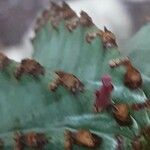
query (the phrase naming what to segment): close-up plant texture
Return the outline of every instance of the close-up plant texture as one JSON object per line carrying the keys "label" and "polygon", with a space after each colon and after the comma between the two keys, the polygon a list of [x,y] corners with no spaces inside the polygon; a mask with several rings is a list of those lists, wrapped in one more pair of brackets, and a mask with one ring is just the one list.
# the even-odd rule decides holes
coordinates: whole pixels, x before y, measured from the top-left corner
{"label": "close-up plant texture", "polygon": [[4,55],[0,53],[0,117],[1,121],[0,128],[0,143],[1,149],[7,150],[12,149],[16,150],[33,149],[60,150],[85,150],[89,149],[104,150],[150,150],[150,100],[150,82],[149,61],[149,40],[150,24],[143,28],[132,40],[128,42],[127,48],[130,50],[129,57],[123,56],[119,50],[116,37],[106,26],[104,29],[98,29],[94,24],[91,18],[86,13],[82,11],[80,16],[77,16],[75,12],[65,3],[58,5],[52,3],[50,9],[44,11],[42,15],[38,18],[35,28],[36,35],[32,41],[34,52],[32,59],[25,59],[18,63],[8,58]]}

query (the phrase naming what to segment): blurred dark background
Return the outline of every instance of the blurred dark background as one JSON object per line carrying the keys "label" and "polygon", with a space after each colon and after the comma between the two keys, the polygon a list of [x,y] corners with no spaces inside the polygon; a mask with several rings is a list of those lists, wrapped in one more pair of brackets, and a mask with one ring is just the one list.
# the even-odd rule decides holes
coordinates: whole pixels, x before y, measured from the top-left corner
{"label": "blurred dark background", "polygon": [[22,38],[22,37],[29,27],[33,21],[33,20],[36,16],[37,13],[42,10],[45,6],[46,1],[42,0],[0,0],[0,41],[1,45],[9,46],[12,45],[19,43]]}
{"label": "blurred dark background", "polygon": [[145,24],[145,23],[150,22],[150,0],[142,0],[138,1],[140,0],[128,1],[130,0],[124,2],[125,6],[126,4],[127,9],[129,12],[133,21],[133,28],[132,33],[134,33],[138,30],[141,29],[139,28]]}
{"label": "blurred dark background", "polygon": [[[121,42],[129,38],[141,28],[145,24],[150,21],[150,1],[148,0],[93,0],[71,0],[67,2],[76,10],[87,10],[92,15],[92,9],[93,13],[94,20],[100,27],[105,25],[111,28],[117,35],[117,37]],[[4,50],[6,46],[7,47],[19,45],[21,44],[25,34],[30,30],[37,15],[40,12],[49,4],[49,0],[0,0],[0,50]],[[57,2],[62,0],[52,0]]]}

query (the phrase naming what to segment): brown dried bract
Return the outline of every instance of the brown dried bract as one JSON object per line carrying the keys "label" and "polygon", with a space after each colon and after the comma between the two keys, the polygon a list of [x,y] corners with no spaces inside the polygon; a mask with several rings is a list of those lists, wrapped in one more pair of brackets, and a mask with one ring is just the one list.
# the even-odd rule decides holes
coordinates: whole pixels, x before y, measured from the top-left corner
{"label": "brown dried bract", "polygon": [[73,93],[79,92],[83,92],[84,90],[84,86],[82,82],[75,76],[72,74],[61,71],[57,71],[55,72],[57,76],[55,80],[51,82],[53,83],[50,84],[50,89],[51,91],[55,91],[60,85],[63,86],[64,86]]}
{"label": "brown dried bract", "polygon": [[45,134],[41,133],[38,133],[32,132],[25,135],[25,142],[28,147],[33,148],[39,149],[43,149],[44,147],[48,142],[47,138],[46,138]]}
{"label": "brown dried bract", "polygon": [[0,70],[6,69],[4,68],[7,67],[9,65],[10,61],[10,59],[2,53],[0,53]]}
{"label": "brown dried bract", "polygon": [[17,69],[15,73],[15,75],[16,79],[20,79],[23,74],[28,74],[33,76],[34,77],[38,77],[39,75],[43,75],[45,74],[45,70],[44,67],[39,64],[39,63],[32,59],[23,59],[20,65]]}
{"label": "brown dried bract", "polygon": [[48,142],[47,138],[46,138],[45,134],[41,133],[38,133],[33,132],[25,134],[19,133],[16,134],[14,140],[15,138],[15,150],[24,150],[25,146],[26,147],[37,149],[43,149],[44,147]]}
{"label": "brown dried bract", "polygon": [[62,18],[62,7],[56,3],[52,1],[50,2],[50,6],[51,6],[49,11],[50,11],[51,16],[56,16],[54,17],[58,16],[61,16]]}
{"label": "brown dried bract", "polygon": [[77,17],[72,19],[71,20],[66,22],[66,26],[69,31],[71,32],[75,29],[76,29],[79,23],[79,21]]}
{"label": "brown dried bract", "polygon": [[66,129],[64,136],[65,136],[64,149],[67,150],[73,150],[73,142],[72,135],[71,131],[67,130]]}
{"label": "brown dried bract", "polygon": [[51,6],[51,11],[55,11],[53,12],[57,13],[59,12],[62,11],[62,7],[56,3],[52,1],[50,2]]}
{"label": "brown dried bract", "polygon": [[67,3],[63,2],[62,7],[63,14],[63,18],[66,20],[70,19],[74,17],[77,17],[76,13],[71,9]]}
{"label": "brown dried bract", "polygon": [[141,131],[141,133],[145,138],[146,139],[149,141],[150,141],[150,126],[146,126],[148,127],[144,127]]}
{"label": "brown dried bract", "polygon": [[50,16],[50,11],[49,10],[45,10],[44,12],[43,10],[42,16],[37,19],[35,28],[35,32],[39,32],[37,31],[49,20]]}
{"label": "brown dried bract", "polygon": [[124,82],[126,86],[132,89],[136,89],[142,86],[142,78],[140,72],[135,68],[131,65],[131,64],[130,62],[127,66],[127,72],[125,73]]}
{"label": "brown dried bract", "polygon": [[24,139],[24,135],[22,133],[18,132],[15,134],[14,140],[15,140],[14,150],[24,150],[25,146]]}
{"label": "brown dried bract", "polygon": [[97,33],[95,32],[91,33],[87,33],[86,37],[85,37],[87,42],[89,43],[93,42],[91,41],[93,40],[97,37]]}
{"label": "brown dried bract", "polygon": [[87,130],[81,130],[77,131],[78,132],[72,134],[72,136],[74,140],[74,141],[76,144],[91,148],[97,148],[100,144],[102,139],[96,135]]}
{"label": "brown dried bract", "polygon": [[138,137],[137,135],[134,139],[133,138],[132,145],[133,150],[149,150],[149,146],[150,142],[149,144],[150,138],[150,126],[145,126],[147,127],[142,128],[140,133]]}
{"label": "brown dried bract", "polygon": [[[74,144],[83,146],[89,148],[95,148],[99,147],[102,141],[101,137],[98,136],[92,133],[88,130],[80,130],[76,132],[67,131],[67,132],[69,136],[69,141],[71,141],[71,142],[71,149],[64,149],[66,150],[70,150],[72,149],[72,145]],[[68,141],[68,137],[66,140]],[[69,142],[64,142],[67,143]],[[66,145],[69,145],[70,146],[69,144]],[[71,137],[71,140],[70,139]]]}
{"label": "brown dried bract", "polygon": [[51,13],[51,23],[54,28],[57,28],[60,22],[63,17],[62,7],[55,3],[56,2],[51,2],[51,11],[50,9]]}
{"label": "brown dried bract", "polygon": [[39,17],[37,19],[35,27],[35,32],[38,32],[41,28],[42,26],[46,24],[50,19],[53,26],[54,27],[56,28],[59,24],[60,21],[62,17],[62,10],[61,6],[60,6],[54,2],[50,2],[50,8],[43,11],[42,15]]}
{"label": "brown dried bract", "polygon": [[144,150],[142,146],[142,144],[140,138],[142,137],[138,136],[134,138],[131,144],[132,144],[132,149],[135,150]]}
{"label": "brown dried bract", "polygon": [[116,136],[115,134],[115,138],[117,143],[116,150],[123,150],[124,140],[122,136],[117,134]]}
{"label": "brown dried bract", "polygon": [[54,28],[57,28],[59,26],[60,20],[61,20],[59,16],[55,16],[57,17],[52,17],[51,19],[51,23]]}
{"label": "brown dried bract", "polygon": [[63,1],[62,6],[60,6],[57,4],[53,2],[51,4],[52,11],[51,12],[51,23],[54,28],[57,28],[61,20],[64,19],[69,22],[66,23],[66,27],[70,30],[68,31],[72,31],[75,27],[76,29],[77,24],[74,20],[73,18],[77,18],[77,16],[75,12],[69,7],[69,5],[64,2]]}
{"label": "brown dried bract", "polygon": [[93,25],[93,23],[92,18],[85,12],[83,11],[82,10],[80,14],[81,16],[79,20],[81,25],[86,26],[84,27],[89,27]]}
{"label": "brown dried bract", "polygon": [[126,104],[116,104],[115,106],[114,104],[113,114],[115,119],[119,125],[124,126],[131,125],[132,123],[132,122],[129,112],[129,106]]}
{"label": "brown dried bract", "polygon": [[100,30],[99,31],[97,34],[99,36],[100,36],[101,39],[103,44],[104,48],[109,49],[110,48],[114,48],[118,47],[117,43],[116,42],[116,38],[114,34],[115,33],[113,33],[105,27],[104,26],[104,31]]}
{"label": "brown dried bract", "polygon": [[119,59],[113,60],[110,62],[110,66],[113,68],[118,66],[123,65],[125,66],[127,70],[124,76],[124,84],[131,89],[136,89],[142,86],[142,81],[143,83],[142,78],[140,72],[132,65],[131,61],[127,58],[122,58],[124,59]]}
{"label": "brown dried bract", "polygon": [[86,41],[89,43],[91,43],[93,39],[97,37],[98,35],[102,41],[103,45],[103,46],[105,49],[114,48],[118,47],[116,42],[116,38],[114,34],[105,27],[104,26],[104,31],[100,30],[97,31],[92,33],[87,33],[86,37]]}

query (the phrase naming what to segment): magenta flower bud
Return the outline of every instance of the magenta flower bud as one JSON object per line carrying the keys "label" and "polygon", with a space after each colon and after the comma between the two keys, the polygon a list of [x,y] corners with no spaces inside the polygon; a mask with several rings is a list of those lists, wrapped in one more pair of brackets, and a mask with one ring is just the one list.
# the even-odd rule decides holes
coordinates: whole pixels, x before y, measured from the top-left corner
{"label": "magenta flower bud", "polygon": [[112,85],[112,80],[110,76],[111,75],[105,74],[107,75],[103,75],[101,80],[102,80],[103,85],[106,86]]}
{"label": "magenta flower bud", "polygon": [[111,77],[108,75],[104,75],[102,78],[102,82],[103,84],[99,90],[97,90],[95,94],[96,98],[94,105],[96,113],[97,112],[99,112],[107,108],[111,105],[111,93],[113,89],[113,86]]}

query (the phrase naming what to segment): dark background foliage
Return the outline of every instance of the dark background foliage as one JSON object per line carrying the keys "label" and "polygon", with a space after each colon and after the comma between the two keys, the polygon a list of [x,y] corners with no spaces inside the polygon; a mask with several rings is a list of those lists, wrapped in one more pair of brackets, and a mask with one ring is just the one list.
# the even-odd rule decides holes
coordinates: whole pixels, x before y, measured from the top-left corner
{"label": "dark background foliage", "polygon": [[[7,46],[14,45],[15,45],[21,41],[22,37],[27,30],[28,28],[33,22],[38,12],[45,8],[46,5],[47,7],[48,1],[49,0],[0,0],[0,44]],[[127,1],[126,0],[122,1],[122,3],[128,10],[131,15],[133,22],[134,26],[133,33],[137,31],[144,23],[150,20],[150,2],[146,1],[141,2],[135,1]],[[55,2],[57,1],[58,3],[58,0],[54,0]]]}

